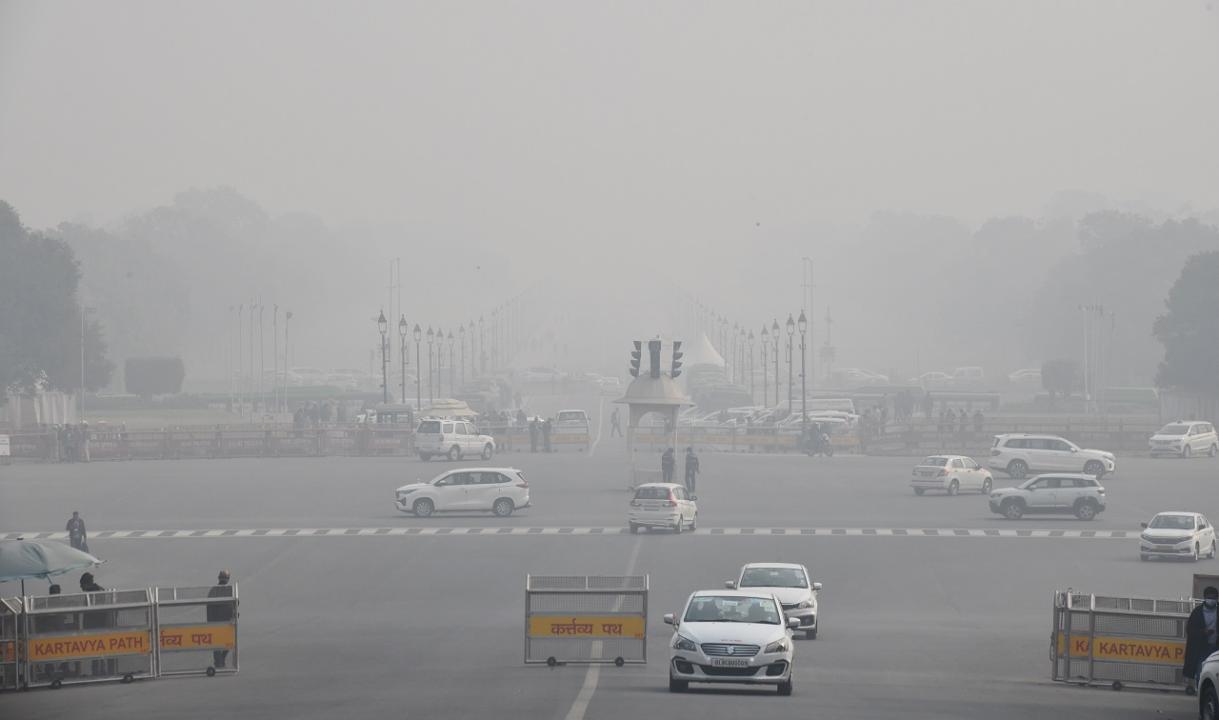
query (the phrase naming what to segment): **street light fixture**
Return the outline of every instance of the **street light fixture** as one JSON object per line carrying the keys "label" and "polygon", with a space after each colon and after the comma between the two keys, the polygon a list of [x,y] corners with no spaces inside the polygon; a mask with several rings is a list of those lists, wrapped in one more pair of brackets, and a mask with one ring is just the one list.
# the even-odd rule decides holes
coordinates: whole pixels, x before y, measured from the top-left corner
{"label": "street light fixture", "polygon": [[406,385],[405,372],[407,361],[406,345],[409,326],[405,319],[405,315],[401,315],[398,327],[400,338],[401,379],[401,392],[402,404],[406,405]]}
{"label": "street light fixture", "polygon": [[801,421],[802,437],[806,437],[807,414],[806,413],[807,400],[806,391],[806,342],[807,320],[804,312],[802,311],[799,317],[798,324],[801,336],[802,368],[801,376],[802,398],[802,417]]}
{"label": "street light fixture", "polygon": [[752,331],[748,332],[747,342],[748,355],[747,372],[750,382],[751,404],[756,401],[756,383],[753,370],[754,357],[753,355],[754,335]]}
{"label": "street light fixture", "polygon": [[421,378],[422,368],[420,364],[420,349],[422,333],[420,325],[416,324],[413,329],[413,336],[415,341],[416,347],[416,413],[421,409]]}
{"label": "street light fixture", "polygon": [[449,348],[449,369],[450,395],[455,396],[456,394],[454,384],[455,380],[454,367],[454,345],[455,337],[450,329],[447,337]]}
{"label": "street light fixture", "polygon": [[779,407],[780,378],[779,373],[779,349],[780,329],[776,318],[773,322],[771,328],[771,337],[775,370],[775,406]]}
{"label": "street light fixture", "polygon": [[760,335],[760,342],[761,362],[763,366],[763,406],[766,407],[769,399],[768,390],[768,351],[770,343],[769,332],[766,325],[763,323]]}
{"label": "street light fixture", "polygon": [[484,317],[480,315],[478,322],[479,344],[480,353],[479,357],[480,365],[480,371],[482,375],[486,375],[486,343],[484,331]]}
{"label": "street light fixture", "polygon": [[383,381],[382,385],[383,393],[383,404],[388,404],[387,364],[387,339],[388,323],[382,309],[379,314],[377,321],[378,328],[381,336],[381,361],[383,373]]}
{"label": "street light fixture", "polygon": [[794,411],[793,400],[793,365],[792,361],[793,345],[793,337],[795,330],[795,323],[790,313],[786,323],[786,329],[788,337],[787,350],[787,363],[789,372],[788,393],[788,410],[789,414]]}
{"label": "street light fixture", "polygon": [[433,348],[435,337],[435,331],[429,326],[427,333],[427,340],[429,347],[429,363],[428,367],[429,377],[429,399],[430,403],[434,404],[435,393],[434,389],[433,366]]}
{"label": "street light fixture", "polygon": [[459,325],[459,330],[458,330],[460,346],[460,380],[464,389],[465,385],[465,338],[466,330],[464,325]]}

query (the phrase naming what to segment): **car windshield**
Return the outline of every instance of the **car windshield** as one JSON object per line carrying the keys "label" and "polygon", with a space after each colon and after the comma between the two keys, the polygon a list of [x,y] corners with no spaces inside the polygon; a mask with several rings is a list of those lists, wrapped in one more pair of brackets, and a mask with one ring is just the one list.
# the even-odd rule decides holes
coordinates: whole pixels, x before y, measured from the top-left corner
{"label": "car windshield", "polygon": [[1147,527],[1154,529],[1194,530],[1194,518],[1191,516],[1179,515],[1157,515]]}
{"label": "car windshield", "polygon": [[685,614],[683,622],[731,622],[769,624],[776,625],[780,624],[778,609],[772,599],[734,596],[699,596],[692,600]]}
{"label": "car windshield", "polygon": [[808,588],[807,579],[803,570],[796,568],[764,567],[766,568],[748,568],[742,575],[739,585],[741,587],[772,587],[795,588]]}
{"label": "car windshield", "polygon": [[1185,435],[1190,427],[1184,424],[1168,424],[1157,433],[1161,435],[1174,436]]}
{"label": "car windshield", "polygon": [[560,412],[557,419],[559,422],[568,421],[582,421],[584,418],[584,413],[581,411],[567,411],[565,412]]}
{"label": "car windshield", "polygon": [[944,467],[948,462],[948,458],[939,456],[932,456],[924,459],[921,464],[925,466],[931,466]]}
{"label": "car windshield", "polygon": [[424,421],[420,423],[418,430],[419,433],[439,433],[441,422],[433,420],[431,421]]}
{"label": "car windshield", "polygon": [[636,490],[635,499],[647,499],[666,500],[670,499],[670,492],[668,488],[664,487],[641,487]]}

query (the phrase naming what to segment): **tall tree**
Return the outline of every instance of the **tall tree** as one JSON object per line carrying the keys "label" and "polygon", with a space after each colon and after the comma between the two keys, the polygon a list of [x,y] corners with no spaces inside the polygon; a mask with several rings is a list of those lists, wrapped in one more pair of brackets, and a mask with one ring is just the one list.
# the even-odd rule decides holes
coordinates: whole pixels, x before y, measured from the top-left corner
{"label": "tall tree", "polygon": [[1165,352],[1156,377],[1159,387],[1174,387],[1213,398],[1219,398],[1219,252],[1212,251],[1191,256],[1186,262],[1180,276],[1170,290],[1166,303],[1167,312],[1156,319],[1153,328],[1154,335],[1164,346]]}
{"label": "tall tree", "polygon": [[[105,344],[100,324],[86,317],[82,325],[82,311],[77,301],[79,268],[70,248],[60,240],[29,232],[21,223],[16,211],[6,203],[0,200],[0,309],[0,390],[28,393],[42,387],[69,389],[78,387],[81,375],[81,350],[82,336],[86,350],[86,381],[91,390],[107,385],[114,367],[105,357]],[[0,403],[6,400],[7,392],[0,392]]]}

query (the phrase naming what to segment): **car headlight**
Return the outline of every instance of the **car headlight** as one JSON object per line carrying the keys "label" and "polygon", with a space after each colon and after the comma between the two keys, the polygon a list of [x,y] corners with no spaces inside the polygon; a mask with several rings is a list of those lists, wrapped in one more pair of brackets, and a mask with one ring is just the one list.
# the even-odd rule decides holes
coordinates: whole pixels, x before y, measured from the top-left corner
{"label": "car headlight", "polygon": [[813,603],[811,599],[798,603],[797,608],[800,609],[804,609],[813,607]]}
{"label": "car headlight", "polygon": [[764,651],[766,653],[779,653],[786,652],[789,648],[787,639],[786,638],[771,643],[767,645]]}
{"label": "car headlight", "polygon": [[1152,538],[1151,538],[1145,533],[1144,533],[1140,535],[1140,539],[1143,541],[1148,542],[1153,542]]}
{"label": "car headlight", "polygon": [[674,649],[693,652],[697,652],[697,647],[694,642],[685,636],[677,635],[673,645]]}
{"label": "car headlight", "polygon": [[399,490],[397,493],[399,497],[406,496],[416,491],[413,488],[408,490]]}

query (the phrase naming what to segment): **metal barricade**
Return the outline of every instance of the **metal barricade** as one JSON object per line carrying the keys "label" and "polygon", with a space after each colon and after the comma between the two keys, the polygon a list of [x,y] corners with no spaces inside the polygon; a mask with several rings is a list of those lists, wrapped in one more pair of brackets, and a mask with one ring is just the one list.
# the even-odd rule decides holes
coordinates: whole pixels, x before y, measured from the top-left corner
{"label": "metal barricade", "polygon": [[1120,689],[1126,685],[1159,688],[1183,686],[1182,669],[1185,653],[1185,625],[1197,601],[1101,596],[1068,591],[1055,593],[1051,652],[1053,680],[1086,685],[1104,683]]}
{"label": "metal barricade", "polygon": [[160,676],[235,674],[239,669],[238,634],[238,592],[236,584],[202,587],[175,587],[155,589],[158,644],[158,667]]}
{"label": "metal barricade", "polygon": [[525,618],[525,662],[553,665],[561,663],[613,663],[619,666],[629,663],[647,663],[647,638],[648,576],[529,576],[526,581]]}
{"label": "metal barricade", "polygon": [[152,642],[155,619],[151,590],[115,590],[66,595],[28,596],[23,599],[22,635],[25,642],[23,682],[28,687],[53,686],[120,679],[127,683],[138,678],[155,677],[157,672],[155,650]]}
{"label": "metal barricade", "polygon": [[21,607],[17,599],[6,599],[0,598],[0,691],[17,689],[19,685],[19,630],[21,618]]}

